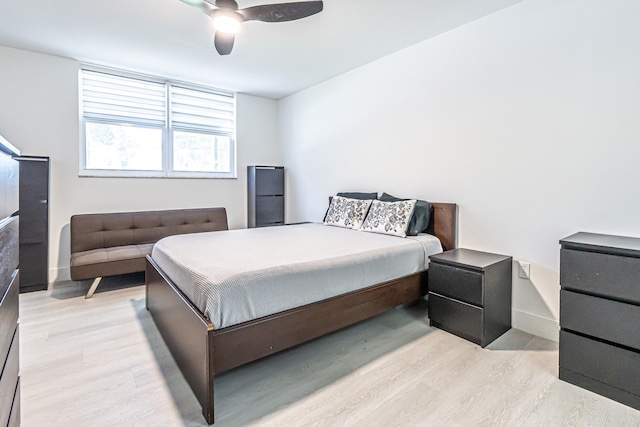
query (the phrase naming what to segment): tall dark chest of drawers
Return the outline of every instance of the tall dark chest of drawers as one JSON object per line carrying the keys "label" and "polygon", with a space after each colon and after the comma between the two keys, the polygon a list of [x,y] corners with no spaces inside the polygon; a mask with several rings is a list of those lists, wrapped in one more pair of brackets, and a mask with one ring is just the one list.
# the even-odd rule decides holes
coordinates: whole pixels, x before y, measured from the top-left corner
{"label": "tall dark chest of drawers", "polygon": [[0,426],[14,427],[20,424],[19,352],[18,308],[19,280],[18,274],[19,228],[19,220],[17,215],[18,205],[18,185],[19,167],[17,161],[11,157],[19,154],[15,148],[0,136]]}
{"label": "tall dark chest of drawers", "polygon": [[560,263],[560,316],[559,375],[561,379],[640,410],[640,239],[580,232],[561,240]]}
{"label": "tall dark chest of drawers", "polygon": [[20,200],[19,204],[20,216],[20,292],[27,292],[48,289],[48,256],[49,234],[49,157],[21,156],[16,159],[20,162]]}
{"label": "tall dark chest of drawers", "polygon": [[284,177],[284,167],[262,166],[248,166],[248,227],[251,228],[278,225],[284,225],[284,192],[285,188]]}

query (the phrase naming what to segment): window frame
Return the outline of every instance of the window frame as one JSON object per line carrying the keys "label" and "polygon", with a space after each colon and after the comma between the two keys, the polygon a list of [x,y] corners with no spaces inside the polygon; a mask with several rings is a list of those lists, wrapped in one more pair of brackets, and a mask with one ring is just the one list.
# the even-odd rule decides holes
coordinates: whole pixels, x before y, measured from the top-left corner
{"label": "window frame", "polygon": [[[115,69],[86,64],[81,64],[78,70],[79,106],[79,173],[80,177],[171,178],[237,179],[237,98],[236,93],[210,87]],[[173,140],[174,128],[172,124],[171,97],[171,89],[174,85],[181,88],[212,94],[217,94],[231,97],[233,105],[233,128],[228,132],[217,130],[207,130],[195,127],[181,126],[174,127],[179,131],[229,137],[231,146],[229,152],[230,172],[178,171],[173,170],[173,157],[174,151]],[[165,89],[165,122],[163,126],[140,123],[135,120],[84,118],[83,80],[82,75],[83,70],[163,84]],[[112,169],[91,169],[86,167],[87,153],[87,123],[93,123],[119,125],[132,125],[142,128],[160,129],[162,133],[162,170],[157,171]]]}

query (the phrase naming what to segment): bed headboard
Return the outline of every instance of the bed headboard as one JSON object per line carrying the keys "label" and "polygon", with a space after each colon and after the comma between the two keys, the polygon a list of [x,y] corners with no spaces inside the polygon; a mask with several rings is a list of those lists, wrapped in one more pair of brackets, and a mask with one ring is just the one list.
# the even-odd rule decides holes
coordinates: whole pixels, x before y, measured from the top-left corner
{"label": "bed headboard", "polygon": [[[449,203],[431,202],[434,209],[433,214],[430,219],[429,225],[426,231],[430,234],[434,235],[439,238],[443,247],[444,252],[445,251],[457,248],[458,241],[457,230],[457,204],[453,203]],[[329,204],[331,203],[333,196],[329,196]]]}
{"label": "bed headboard", "polygon": [[457,248],[458,239],[457,236],[457,204],[453,203],[447,203],[431,202],[434,208],[433,214],[430,220],[430,224],[427,230],[428,233],[434,235],[439,238],[445,251]]}

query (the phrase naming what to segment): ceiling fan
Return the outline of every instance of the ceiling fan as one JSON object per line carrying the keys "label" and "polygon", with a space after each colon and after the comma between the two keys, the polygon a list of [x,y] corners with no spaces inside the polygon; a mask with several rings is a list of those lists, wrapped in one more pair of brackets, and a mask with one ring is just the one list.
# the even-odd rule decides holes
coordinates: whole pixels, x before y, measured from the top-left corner
{"label": "ceiling fan", "polygon": [[285,22],[304,18],[323,11],[323,1],[307,1],[288,3],[259,5],[239,10],[236,0],[180,0],[183,2],[200,10],[212,18],[215,30],[214,43],[216,49],[220,55],[228,55],[233,48],[236,34],[240,29],[240,24],[245,21],[255,20],[266,22]]}

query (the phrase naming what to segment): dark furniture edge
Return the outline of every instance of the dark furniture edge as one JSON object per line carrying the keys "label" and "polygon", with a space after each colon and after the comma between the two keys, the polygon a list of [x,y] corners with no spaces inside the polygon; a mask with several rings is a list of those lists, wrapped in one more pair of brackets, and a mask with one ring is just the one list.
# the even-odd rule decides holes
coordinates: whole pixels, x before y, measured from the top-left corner
{"label": "dark furniture edge", "polygon": [[584,232],[579,232],[564,238],[559,241],[563,249],[569,249],[608,254],[613,255],[622,255],[632,257],[640,258],[640,238],[624,236]]}
{"label": "dark furniture edge", "polygon": [[559,367],[559,379],[577,386],[588,390],[600,395],[636,409],[640,411],[640,396],[612,386],[563,367]]}
{"label": "dark furniture edge", "polygon": [[[475,250],[464,248],[455,248],[439,254],[431,255],[430,260],[440,264],[458,268],[462,268],[479,272],[483,272],[488,268],[507,260],[512,261],[513,257],[509,255],[498,254]],[[492,258],[491,262],[489,262],[481,266],[472,259],[476,253],[488,259]],[[458,252],[462,254],[459,259],[449,259],[445,253],[446,252],[450,253],[453,251]]]}
{"label": "dark furniture edge", "polygon": [[484,348],[487,344],[483,345],[481,338],[477,337],[472,334],[467,333],[467,332],[457,328],[453,328],[448,325],[447,324],[435,321],[430,321],[429,325],[447,332],[473,343],[479,345]]}

